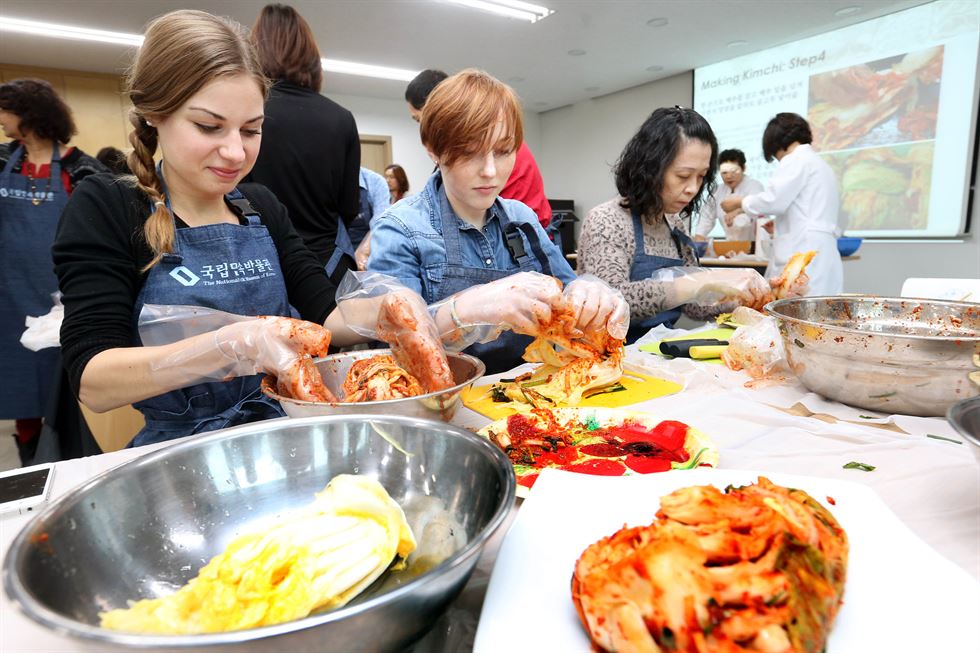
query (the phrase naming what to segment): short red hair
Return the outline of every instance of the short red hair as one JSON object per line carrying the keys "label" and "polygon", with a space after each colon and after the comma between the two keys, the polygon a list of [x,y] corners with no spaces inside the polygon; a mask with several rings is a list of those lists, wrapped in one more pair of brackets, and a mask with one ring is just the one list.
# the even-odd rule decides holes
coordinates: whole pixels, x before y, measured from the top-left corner
{"label": "short red hair", "polygon": [[[423,145],[432,152],[446,165],[499,148],[508,152],[517,150],[523,142],[523,117],[520,103],[513,89],[485,72],[474,69],[467,69],[449,77],[437,85],[426,101],[422,113],[420,128]],[[502,121],[504,134],[494,142],[495,126]]]}

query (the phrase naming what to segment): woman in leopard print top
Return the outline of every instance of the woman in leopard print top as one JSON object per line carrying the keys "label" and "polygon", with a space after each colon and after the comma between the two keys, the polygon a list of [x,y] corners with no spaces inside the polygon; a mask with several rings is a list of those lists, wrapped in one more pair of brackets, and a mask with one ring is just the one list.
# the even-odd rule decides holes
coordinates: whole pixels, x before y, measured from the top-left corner
{"label": "woman in leopard print top", "polygon": [[[678,283],[650,280],[651,275],[658,269],[679,266],[696,267],[699,263],[690,237],[681,218],[693,213],[713,190],[717,169],[718,146],[712,130],[704,118],[691,109],[675,108],[655,110],[625,148],[614,170],[619,196],[594,208],[583,223],[578,254],[578,272],[594,274],[622,292],[631,308],[631,341],[659,323],[672,326],[682,312],[693,319],[704,320],[733,309],[736,304],[731,302],[708,305],[684,303],[682,297],[692,294],[690,286],[707,282],[706,275],[693,275],[682,294]],[[720,274],[754,289],[769,286],[755,270],[727,270]]]}

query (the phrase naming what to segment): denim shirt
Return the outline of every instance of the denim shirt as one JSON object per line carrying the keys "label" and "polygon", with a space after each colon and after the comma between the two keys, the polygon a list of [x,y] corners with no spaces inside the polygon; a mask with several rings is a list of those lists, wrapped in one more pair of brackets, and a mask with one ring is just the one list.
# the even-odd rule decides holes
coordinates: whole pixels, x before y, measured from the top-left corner
{"label": "denim shirt", "polygon": [[[418,292],[430,303],[441,300],[450,293],[440,293],[440,284],[448,265],[445,242],[441,232],[443,206],[448,206],[440,174],[437,170],[429,179],[423,191],[392,206],[372,223],[371,251],[368,269],[396,277],[409,287]],[[519,201],[497,198],[490,210],[485,225],[481,230],[452,215],[459,229],[462,261],[454,263],[470,267],[520,271],[520,267],[508,250],[500,222],[503,213],[510,222],[531,225],[555,276],[567,285],[576,276],[558,248],[548,239],[533,210]],[[525,250],[531,253],[532,247],[525,234],[520,233]]]}

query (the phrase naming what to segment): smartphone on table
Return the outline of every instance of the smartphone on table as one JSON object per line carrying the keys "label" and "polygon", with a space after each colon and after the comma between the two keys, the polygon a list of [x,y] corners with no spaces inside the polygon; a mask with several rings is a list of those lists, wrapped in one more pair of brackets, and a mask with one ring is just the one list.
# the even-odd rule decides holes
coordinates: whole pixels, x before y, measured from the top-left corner
{"label": "smartphone on table", "polygon": [[54,463],[46,463],[39,465],[0,472],[0,513],[17,512],[23,512],[45,501],[51,491]]}

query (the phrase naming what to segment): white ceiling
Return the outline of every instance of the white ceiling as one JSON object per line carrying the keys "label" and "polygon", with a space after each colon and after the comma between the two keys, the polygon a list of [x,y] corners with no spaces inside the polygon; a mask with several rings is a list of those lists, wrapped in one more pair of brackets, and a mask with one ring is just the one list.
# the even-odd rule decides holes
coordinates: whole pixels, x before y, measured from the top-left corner
{"label": "white ceiling", "polygon": [[[291,4],[311,23],[323,57],[411,69],[438,68],[451,72],[470,66],[482,68],[515,87],[529,111],[540,112],[663,78],[691,69],[849,25],[924,3],[920,0],[659,0],[534,0],[556,11],[552,16],[532,24],[434,0],[293,0]],[[0,0],[0,15],[139,34],[148,19],[174,9],[192,7],[228,16],[250,26],[265,0],[200,0],[193,2],[166,0]],[[0,62],[100,72],[122,72],[133,54],[126,47],[19,35],[0,32]],[[405,83],[325,73],[324,92],[394,99],[403,97]],[[661,28],[647,25],[654,18],[667,18],[669,23]],[[861,10],[841,17],[835,11],[857,5]],[[571,56],[569,50],[585,50],[585,55]],[[728,46],[732,41],[746,41],[744,45]]]}

